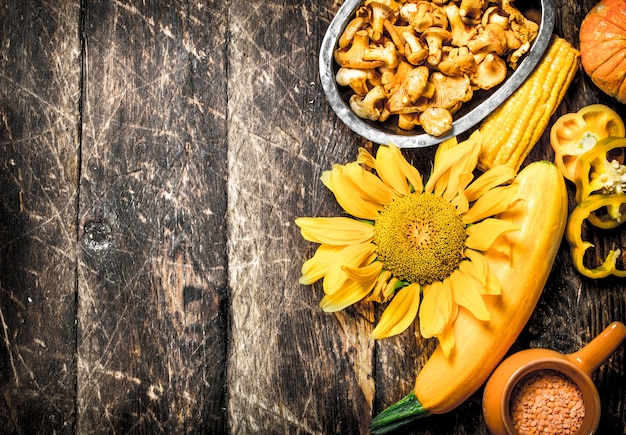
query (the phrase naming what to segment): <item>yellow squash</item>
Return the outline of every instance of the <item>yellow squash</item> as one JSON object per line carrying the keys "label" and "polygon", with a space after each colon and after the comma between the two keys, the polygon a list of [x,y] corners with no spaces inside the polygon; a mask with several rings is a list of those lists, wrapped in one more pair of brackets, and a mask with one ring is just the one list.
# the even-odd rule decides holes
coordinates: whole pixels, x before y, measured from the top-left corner
{"label": "yellow squash", "polygon": [[461,309],[453,326],[456,347],[447,359],[439,345],[418,374],[413,392],[403,399],[385,410],[372,421],[372,434],[386,433],[411,421],[433,414],[441,414],[453,410],[480,388],[514,342],[528,321],[538,301],[550,273],[562,239],[566,224],[568,209],[565,181],[557,167],[552,162],[541,161],[531,163],[518,174],[514,182],[520,185],[519,193],[520,199],[515,206],[497,217],[511,222],[520,229],[501,236],[491,249],[485,254],[490,266],[500,281],[503,293],[498,296],[484,296],[491,316],[491,321],[480,321],[466,310]]}

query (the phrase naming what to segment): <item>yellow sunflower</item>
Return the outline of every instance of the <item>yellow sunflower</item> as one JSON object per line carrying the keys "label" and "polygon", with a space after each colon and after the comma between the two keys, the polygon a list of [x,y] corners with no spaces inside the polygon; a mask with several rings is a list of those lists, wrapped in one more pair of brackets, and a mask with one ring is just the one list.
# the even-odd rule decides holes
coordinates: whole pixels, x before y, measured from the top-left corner
{"label": "yellow sunflower", "polygon": [[478,319],[487,321],[491,317],[482,295],[500,295],[500,286],[483,254],[501,234],[516,230],[511,224],[493,217],[514,205],[517,197],[516,183],[504,184],[515,177],[514,169],[504,165],[495,167],[474,179],[480,144],[480,134],[477,130],[470,138],[460,143],[453,139],[443,142],[437,150],[431,174],[425,185],[418,170],[405,159],[399,149],[392,145],[379,147],[375,157],[364,149],[359,149],[358,161],[336,166],[322,174],[322,181],[333,193],[339,204],[349,216],[296,218],[296,222],[305,240],[320,244],[313,256],[303,264],[300,283],[307,286],[323,278],[324,296],[319,305],[328,313],[341,310],[363,299],[388,304],[372,334],[372,338],[381,338],[399,334],[409,327],[418,315],[420,332],[424,338],[437,337],[445,354],[449,355],[454,345],[452,326],[459,309],[467,309]]}

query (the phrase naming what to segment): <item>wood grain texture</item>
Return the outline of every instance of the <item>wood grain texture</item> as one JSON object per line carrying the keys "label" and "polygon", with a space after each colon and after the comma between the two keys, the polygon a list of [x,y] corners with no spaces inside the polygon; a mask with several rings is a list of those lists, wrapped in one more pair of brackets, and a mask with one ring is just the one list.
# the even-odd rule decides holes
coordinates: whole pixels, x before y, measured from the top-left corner
{"label": "wood grain texture", "polygon": [[[361,303],[333,315],[320,310],[321,285],[299,286],[300,267],[317,247],[303,240],[293,220],[300,216],[334,216],[343,212],[318,177],[334,164],[355,160],[359,146],[373,147],[340,123],[325,99],[318,75],[318,49],[341,0],[282,2],[173,0],[135,1],[77,0],[23,1],[0,0],[0,335],[0,433],[223,433],[366,434],[372,416],[412,391],[415,376],[436,346],[411,329],[399,336],[375,342],[367,338],[384,307]],[[510,351],[546,346],[567,353],[581,348],[613,320],[626,321],[626,287],[620,279],[585,280],[573,268],[564,242],[545,290],[532,318]],[[602,401],[601,434],[626,434],[625,376],[626,352],[623,346],[593,375]],[[485,434],[480,390],[450,414],[429,417],[399,432],[413,434]],[[592,103],[606,103],[626,118],[626,108],[602,94],[580,70],[553,119]],[[594,1],[557,0],[556,32],[577,46],[577,28]],[[613,246],[626,244],[624,229],[609,232],[589,231],[598,260]],[[431,148],[403,152],[424,174],[428,174],[435,150]],[[546,132],[526,161],[553,158]],[[574,188],[569,184],[570,206],[574,207]]]}
{"label": "wood grain texture", "polygon": [[79,2],[63,1],[36,1],[12,2],[1,1],[0,6],[0,202],[0,360],[0,431],[4,433],[62,433],[72,429],[75,419],[75,400],[76,292],[75,287],[76,247],[77,161],[80,85]]}
{"label": "wood grain texture", "polygon": [[297,284],[302,261],[312,254],[312,247],[303,242],[293,221],[298,215],[339,212],[331,198],[319,181],[320,172],[335,162],[356,156],[352,137],[334,117],[326,104],[317,74],[318,48],[332,12],[312,2],[299,3],[239,1],[230,4],[229,92],[229,277],[231,292],[232,346],[229,359],[229,414],[233,433],[366,433],[373,397],[373,346],[366,337],[371,328],[371,307],[360,313],[354,310],[334,315],[323,314],[318,307],[319,293]]}
{"label": "wood grain texture", "polygon": [[78,273],[78,432],[193,433],[226,429],[224,385],[227,332],[225,235],[226,187],[226,139],[225,10],[220,2],[210,3],[180,1],[151,4],[98,1],[85,3],[84,30],[84,98],[81,190],[79,224],[80,261]]}

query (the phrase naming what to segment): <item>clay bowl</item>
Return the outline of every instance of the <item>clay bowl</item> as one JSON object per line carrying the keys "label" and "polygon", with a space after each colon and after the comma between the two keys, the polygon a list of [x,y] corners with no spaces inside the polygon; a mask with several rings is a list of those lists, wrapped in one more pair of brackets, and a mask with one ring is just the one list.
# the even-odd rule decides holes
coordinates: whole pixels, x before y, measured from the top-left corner
{"label": "clay bowl", "polygon": [[529,349],[518,352],[505,359],[496,369],[490,377],[485,387],[483,395],[483,413],[489,433],[493,435],[516,435],[510,409],[510,405],[512,394],[517,384],[529,374],[543,370],[553,370],[566,376],[577,386],[581,394],[585,411],[578,435],[595,435],[600,419],[601,405],[598,392],[592,380],[593,373],[610,357],[626,338],[626,326],[620,322],[613,322],[600,334],[580,350],[570,354],[564,354],[548,349]]}

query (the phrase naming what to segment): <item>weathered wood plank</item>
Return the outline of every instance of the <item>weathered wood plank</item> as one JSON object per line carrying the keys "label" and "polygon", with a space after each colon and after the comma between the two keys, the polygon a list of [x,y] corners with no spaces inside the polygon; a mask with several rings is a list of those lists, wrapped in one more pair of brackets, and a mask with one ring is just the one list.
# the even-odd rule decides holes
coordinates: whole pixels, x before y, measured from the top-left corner
{"label": "weathered wood plank", "polygon": [[76,374],[74,353],[76,344],[75,314],[76,310],[75,284],[76,250],[77,159],[80,85],[79,1],[31,1],[0,3],[0,190],[0,348],[0,433],[70,433],[75,424],[75,398]]}
{"label": "weathered wood plank", "polygon": [[331,215],[339,212],[330,194],[319,181],[319,175],[333,163],[355,158],[357,140],[333,115],[325,100],[318,78],[318,52],[323,34],[337,7],[330,2],[270,2],[238,1],[230,4],[229,88],[229,271],[231,291],[232,346],[229,359],[229,413],[233,433],[366,433],[374,394],[373,347],[367,337],[371,329],[371,308],[353,309],[335,315],[322,313],[318,305],[322,290],[298,285],[301,263],[312,255],[313,247],[302,240],[293,221],[296,216]]}
{"label": "weathered wood plank", "polygon": [[81,252],[78,281],[78,432],[83,433],[103,432],[170,433],[224,432],[227,424],[224,412],[227,332],[225,233],[226,189],[226,121],[227,117],[225,48],[226,10],[222,2],[173,1],[131,2],[85,1],[83,150],[79,226]]}

